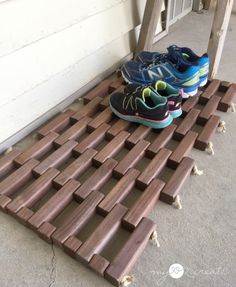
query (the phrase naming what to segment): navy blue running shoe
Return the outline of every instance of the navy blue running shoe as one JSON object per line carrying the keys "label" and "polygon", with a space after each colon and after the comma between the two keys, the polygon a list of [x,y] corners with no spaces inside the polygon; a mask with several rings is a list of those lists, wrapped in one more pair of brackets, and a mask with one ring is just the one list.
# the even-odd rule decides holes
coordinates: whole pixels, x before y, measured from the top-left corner
{"label": "navy blue running shoe", "polygon": [[205,53],[201,56],[196,55],[190,48],[186,47],[179,47],[175,45],[174,45],[167,47],[169,58],[175,61],[177,55],[177,58],[182,56],[183,60],[188,63],[195,65],[199,65],[200,70],[199,71],[199,82],[200,80],[199,86],[203,86],[206,85],[208,79],[209,69],[209,65],[210,61],[207,53]]}
{"label": "navy blue running shoe", "polygon": [[149,127],[157,129],[166,127],[172,122],[173,118],[169,113],[169,109],[166,98],[159,95],[155,91],[152,87],[145,87],[135,84],[131,84],[126,86],[123,93],[118,92],[111,95],[110,100],[110,107],[113,113],[120,118],[128,121],[142,124]]}
{"label": "navy blue running shoe", "polygon": [[139,62],[134,61],[130,61],[124,64],[121,70],[122,75],[126,82],[131,83],[135,83],[141,85],[150,85],[158,80],[161,80],[166,82],[178,89],[183,89],[186,97],[195,95],[197,92],[199,84],[199,66],[186,63],[179,57],[175,65],[169,60],[166,54],[158,57],[158,58],[154,63],[150,64],[143,64]]}

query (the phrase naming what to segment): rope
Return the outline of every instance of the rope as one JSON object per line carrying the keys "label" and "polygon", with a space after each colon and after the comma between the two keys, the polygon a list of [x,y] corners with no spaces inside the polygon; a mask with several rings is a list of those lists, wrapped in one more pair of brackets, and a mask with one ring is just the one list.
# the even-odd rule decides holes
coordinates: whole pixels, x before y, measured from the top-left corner
{"label": "rope", "polygon": [[180,196],[178,195],[177,195],[174,202],[177,209],[182,209],[182,205],[180,200]]}
{"label": "rope", "polygon": [[220,121],[218,127],[218,131],[224,133],[226,132],[226,129],[225,125],[226,125],[224,121]]}
{"label": "rope", "polygon": [[12,145],[11,147],[8,148],[4,153],[4,155],[6,155],[12,151],[13,149]]}
{"label": "rope", "polygon": [[231,103],[230,106],[232,112],[235,112],[236,111],[235,106],[235,104],[233,103]]}
{"label": "rope", "polygon": [[155,229],[151,235],[150,239],[154,245],[156,245],[159,249],[160,245],[160,244],[158,240],[158,235],[156,230]]}
{"label": "rope", "polygon": [[124,287],[129,285],[135,281],[135,280],[134,276],[130,275],[125,275],[127,276],[124,276],[120,283],[121,283],[122,287],[123,285]]}
{"label": "rope", "polygon": [[203,175],[204,171],[203,173],[203,170],[199,170],[197,166],[198,165],[194,165],[192,170],[192,174],[194,175],[198,175],[199,176]]}
{"label": "rope", "polygon": [[209,155],[214,155],[215,153],[213,147],[213,143],[211,142],[210,141],[207,145],[206,152],[207,150],[207,153],[211,154]]}

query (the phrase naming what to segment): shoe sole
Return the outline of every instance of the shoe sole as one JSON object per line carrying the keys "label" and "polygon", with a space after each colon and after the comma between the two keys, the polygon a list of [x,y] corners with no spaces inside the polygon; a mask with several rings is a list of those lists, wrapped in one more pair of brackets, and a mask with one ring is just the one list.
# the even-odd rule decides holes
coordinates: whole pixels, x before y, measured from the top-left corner
{"label": "shoe sole", "polygon": [[111,106],[110,107],[111,109],[114,114],[118,117],[127,121],[137,123],[142,124],[149,127],[156,129],[159,129],[164,128],[171,124],[173,120],[173,118],[169,113],[169,116],[165,119],[161,121],[153,121],[142,118],[140,118],[136,116],[126,116],[120,113],[115,109]]}
{"label": "shoe sole", "polygon": [[200,82],[199,86],[202,87],[206,85],[208,80],[208,76],[206,79],[201,82]]}
{"label": "shoe sole", "polygon": [[172,118],[177,118],[181,116],[182,114],[182,110],[180,107],[178,110],[170,111],[169,109],[170,116],[171,114]]}

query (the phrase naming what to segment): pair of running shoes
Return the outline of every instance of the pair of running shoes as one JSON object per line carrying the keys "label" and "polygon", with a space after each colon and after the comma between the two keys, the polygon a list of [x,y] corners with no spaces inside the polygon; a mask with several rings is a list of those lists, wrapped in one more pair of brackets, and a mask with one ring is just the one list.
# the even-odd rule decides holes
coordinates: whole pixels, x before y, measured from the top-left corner
{"label": "pair of running shoes", "polygon": [[121,70],[124,80],[129,83],[125,88],[123,93],[114,93],[110,99],[110,106],[114,114],[121,118],[131,122],[139,123],[154,128],[163,128],[167,126],[172,122],[173,118],[179,117],[182,113],[181,107],[182,99],[197,95],[198,88],[203,86],[207,83],[209,68],[209,58],[207,54],[200,56],[197,55],[189,48],[172,45],[167,48],[168,52],[163,54],[156,52],[150,52],[144,51],[138,54],[134,61],[130,61],[124,64]]}

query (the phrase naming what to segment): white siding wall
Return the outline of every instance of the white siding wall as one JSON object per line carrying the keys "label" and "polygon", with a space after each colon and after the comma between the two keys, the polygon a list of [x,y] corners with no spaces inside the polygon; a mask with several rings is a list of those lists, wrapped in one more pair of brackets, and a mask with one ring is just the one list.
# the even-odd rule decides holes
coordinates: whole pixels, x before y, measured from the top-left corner
{"label": "white siding wall", "polygon": [[0,146],[5,148],[9,138],[35,121],[36,126],[40,123],[39,119],[49,111],[58,105],[79,89],[90,82],[130,53],[134,46],[140,26],[146,0],[135,1],[131,0],[88,0],[84,1],[72,0],[0,0],[0,123]]}

